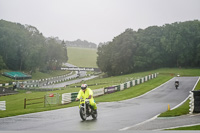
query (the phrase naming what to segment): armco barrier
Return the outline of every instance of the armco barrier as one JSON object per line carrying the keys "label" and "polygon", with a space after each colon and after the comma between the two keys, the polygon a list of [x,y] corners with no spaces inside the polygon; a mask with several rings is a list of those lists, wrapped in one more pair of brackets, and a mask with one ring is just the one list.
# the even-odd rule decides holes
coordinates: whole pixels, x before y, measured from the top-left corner
{"label": "armco barrier", "polygon": [[115,86],[110,86],[112,87],[108,87],[104,88],[104,93],[107,94],[113,93],[118,89],[115,89]]}
{"label": "armco barrier", "polygon": [[135,85],[139,84],[138,83],[138,80],[135,80]]}
{"label": "armco barrier", "polygon": [[189,105],[190,109],[189,107],[189,113],[192,114],[194,109],[194,96],[192,91],[190,91],[189,100],[190,100]]}
{"label": "armco barrier", "polygon": [[[59,76],[51,78],[42,79],[36,80],[32,80],[24,81],[23,84],[32,83],[37,83],[41,81],[47,81],[53,79],[55,79],[61,77],[66,77],[72,74],[72,71],[71,73],[61,76]],[[156,77],[158,75],[154,74],[150,74],[152,75],[145,76],[144,79],[145,80],[141,80],[139,79],[135,80],[135,84],[133,81],[133,86],[144,82]],[[0,84],[0,87],[5,86],[11,85],[15,84],[15,82],[12,82],[8,83]],[[38,87],[38,85],[34,85],[36,84],[32,85],[23,85],[24,88],[28,87],[26,88],[33,87]],[[69,79],[57,80],[56,82],[63,82],[69,80],[71,80],[71,78]],[[44,84],[44,86],[55,83],[55,82],[49,82],[46,84]]]}
{"label": "armco barrier", "polygon": [[71,99],[71,93],[66,93],[62,94],[62,99],[61,103],[64,104],[72,102]]}
{"label": "armco barrier", "polygon": [[[66,77],[72,74],[72,71],[71,73],[60,76],[50,78],[35,80],[31,80],[23,81],[23,84],[32,83],[38,83],[40,81],[47,81],[53,79],[59,78],[62,77]],[[0,87],[4,86],[13,85],[17,83],[15,82],[12,82],[8,83],[0,84]],[[38,87],[38,85],[34,85],[30,84],[32,85],[25,85],[22,87]],[[67,80],[66,78],[65,82]]]}
{"label": "armco barrier", "polygon": [[124,90],[124,84],[120,84],[120,91]]}
{"label": "armco barrier", "polygon": [[6,101],[0,101],[0,110],[6,110]]}
{"label": "armco barrier", "polygon": [[[77,96],[78,92],[73,92],[75,93],[66,93],[62,94],[62,99],[61,103],[64,104],[69,103],[73,101],[75,101],[75,100]],[[93,90],[93,95],[94,97],[102,95],[104,95],[104,88],[99,89]]]}
{"label": "armco barrier", "polygon": [[137,79],[137,84],[140,84],[140,79]]}
{"label": "armco barrier", "polygon": [[127,89],[127,83],[124,83],[124,89]]}
{"label": "armco barrier", "polygon": [[97,96],[104,95],[104,88],[99,89],[93,90],[93,96],[96,97]]}
{"label": "armco barrier", "polygon": [[[130,81],[123,83],[119,85],[114,85],[110,87],[107,87],[99,89],[93,90],[93,95],[94,97],[102,95],[107,94],[113,93],[117,91],[121,91],[123,90],[131,87],[145,82],[153,78],[157,77],[157,76],[156,72],[155,74],[153,74],[146,76],[145,77]],[[73,92],[75,93],[66,93],[62,94],[62,99],[61,103],[64,104],[69,103],[75,100],[77,96],[78,92]]]}
{"label": "armco barrier", "polygon": [[130,88],[130,82],[131,81],[127,82],[127,88]]}
{"label": "armco barrier", "polygon": [[71,93],[71,101],[75,101],[76,98],[78,94],[78,92],[73,92],[75,93]]}
{"label": "armco barrier", "polygon": [[132,86],[135,86],[135,80],[132,81]]}
{"label": "armco barrier", "polygon": [[66,93],[62,94],[62,99],[61,103],[64,104],[69,103],[73,101],[75,101],[75,100],[77,96],[78,92],[75,92],[71,93]]}
{"label": "armco barrier", "polygon": [[120,85],[115,86],[117,87],[117,91],[120,91]]}
{"label": "armco barrier", "polygon": [[146,75],[145,78],[145,82],[148,81],[148,77]]}
{"label": "armco barrier", "polygon": [[200,113],[200,90],[196,90],[198,91],[191,91],[190,94],[190,110],[189,108],[190,113]]}

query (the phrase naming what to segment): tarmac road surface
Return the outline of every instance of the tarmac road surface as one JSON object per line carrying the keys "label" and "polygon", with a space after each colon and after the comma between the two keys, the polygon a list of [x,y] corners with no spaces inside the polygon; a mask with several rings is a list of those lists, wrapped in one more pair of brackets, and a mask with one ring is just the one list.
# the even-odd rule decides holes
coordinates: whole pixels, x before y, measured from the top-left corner
{"label": "tarmac road surface", "polygon": [[[142,123],[138,124],[128,128],[127,130],[135,130],[133,131],[140,130],[148,130],[157,131],[161,131],[165,129],[171,129],[179,127],[185,127],[189,126],[200,125],[200,114],[186,114],[188,115],[184,115],[175,117],[158,117],[154,119],[151,119]],[[198,132],[200,132],[199,130]]]}
{"label": "tarmac road surface", "polygon": [[[75,79],[68,81],[60,83],[54,84],[49,85],[40,87],[41,88],[55,88],[66,87],[64,86],[68,85],[76,83],[80,83],[78,82],[89,80],[97,77],[99,76],[97,76],[83,77],[85,76],[86,76],[86,71],[81,71],[80,73],[80,77],[82,77],[82,78]],[[68,78],[77,77],[77,74],[67,77]]]}
{"label": "tarmac road surface", "polygon": [[174,86],[175,77],[164,84],[149,92],[139,97],[131,99],[118,102],[114,102],[100,103],[98,105],[98,116],[97,120],[93,120],[89,117],[87,121],[82,121],[79,115],[79,107],[74,107],[49,111],[42,112],[23,115],[5,118],[0,118],[0,131],[118,131],[122,129],[127,129],[132,126],[145,121],[161,113],[166,111],[169,103],[171,108],[175,107],[187,98],[189,94],[189,91],[191,91],[198,80],[199,77],[179,77],[180,85],[177,91]]}

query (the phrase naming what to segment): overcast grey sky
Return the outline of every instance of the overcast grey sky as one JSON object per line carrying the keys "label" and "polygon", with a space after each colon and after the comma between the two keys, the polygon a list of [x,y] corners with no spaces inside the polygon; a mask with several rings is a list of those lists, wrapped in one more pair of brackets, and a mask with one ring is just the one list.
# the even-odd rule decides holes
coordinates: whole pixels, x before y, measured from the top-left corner
{"label": "overcast grey sky", "polygon": [[46,37],[58,37],[62,40],[74,41],[78,39],[85,40],[99,44],[99,42],[103,42],[112,41],[113,38],[118,35],[125,31],[125,29],[130,28],[136,31],[140,28],[143,29],[154,25],[161,26],[167,23],[170,24],[176,22],[180,22],[197,19],[200,20],[200,0],[0,0],[0,19],[18,23],[31,25],[36,27]]}

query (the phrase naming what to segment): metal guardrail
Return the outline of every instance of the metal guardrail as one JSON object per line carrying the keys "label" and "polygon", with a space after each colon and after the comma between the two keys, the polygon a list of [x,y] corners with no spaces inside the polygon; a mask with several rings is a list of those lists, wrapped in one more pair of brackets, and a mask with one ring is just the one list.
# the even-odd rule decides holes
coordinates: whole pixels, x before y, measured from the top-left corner
{"label": "metal guardrail", "polygon": [[[22,82],[22,84],[32,83],[36,83],[34,85],[32,84],[26,86],[30,87],[38,87],[39,85],[38,86],[39,82],[45,82],[49,81],[53,79],[64,78],[71,75],[72,73],[71,71],[71,73],[60,76],[58,76],[49,78],[34,80],[27,80]],[[12,85],[18,84],[18,82],[14,81],[16,82],[12,82],[0,84],[0,87]]]}
{"label": "metal guardrail", "polygon": [[190,114],[195,113],[200,113],[200,90],[196,90],[198,91],[190,91],[189,100],[190,100],[189,105],[190,109],[189,107],[189,112]]}

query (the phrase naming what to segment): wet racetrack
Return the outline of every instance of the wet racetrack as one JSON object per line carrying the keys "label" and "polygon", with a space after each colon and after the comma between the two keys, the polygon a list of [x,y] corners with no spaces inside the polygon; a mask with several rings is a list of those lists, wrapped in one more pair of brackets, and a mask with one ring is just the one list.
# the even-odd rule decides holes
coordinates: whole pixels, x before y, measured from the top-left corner
{"label": "wet racetrack", "polygon": [[0,131],[49,131],[105,131],[110,131],[112,130],[117,131],[121,129],[126,129],[126,128],[142,122],[147,120],[161,113],[166,111],[169,103],[171,108],[175,107],[183,101],[188,97],[190,91],[192,90],[198,79],[198,77],[179,77],[180,85],[178,90],[175,89],[174,84],[175,78],[171,79],[171,80],[150,92],[142,96],[135,98],[123,101],[118,102],[102,103],[98,104],[98,116],[97,120],[93,120],[90,116],[87,121],[82,121],[79,115],[79,107],[74,107],[56,110],[36,113],[5,118],[0,118]]}

